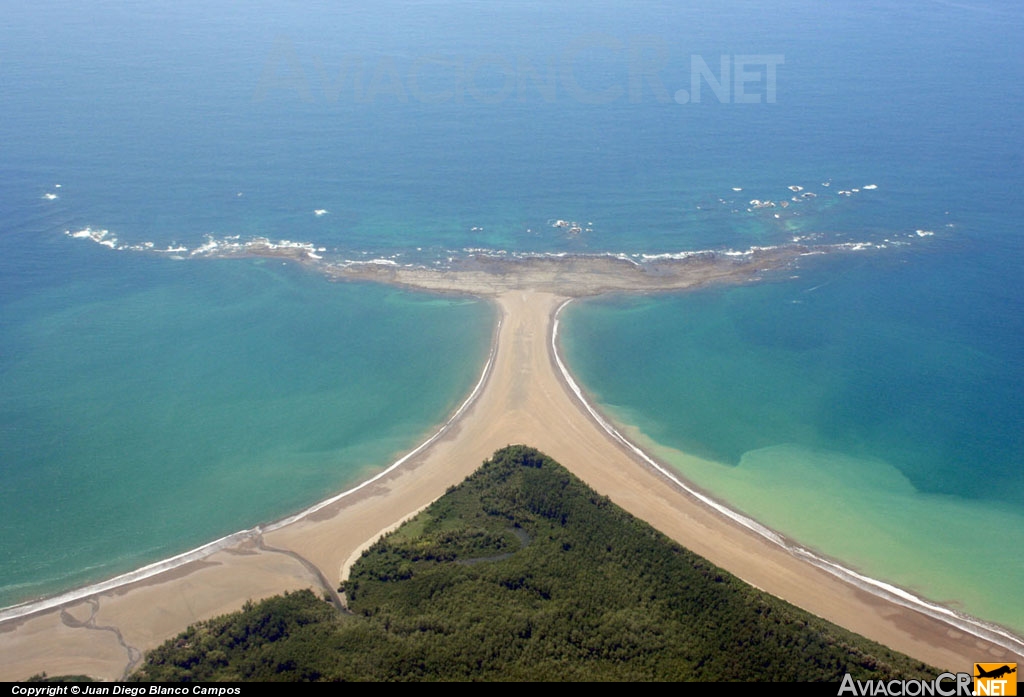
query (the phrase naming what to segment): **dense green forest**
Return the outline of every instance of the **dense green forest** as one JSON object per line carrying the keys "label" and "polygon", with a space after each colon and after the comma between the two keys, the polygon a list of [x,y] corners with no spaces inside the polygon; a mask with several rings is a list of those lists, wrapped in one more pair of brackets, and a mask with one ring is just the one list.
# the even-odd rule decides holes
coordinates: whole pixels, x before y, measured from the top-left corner
{"label": "dense green forest", "polygon": [[521,445],[502,449],[467,480],[363,554],[343,588],[353,614],[345,616],[307,590],[247,605],[242,611],[197,625],[150,653],[134,678],[144,680],[732,680],[839,681],[847,671],[859,678],[934,677],[938,671],[828,623],[749,586],[678,545],[603,498],[545,455]]}

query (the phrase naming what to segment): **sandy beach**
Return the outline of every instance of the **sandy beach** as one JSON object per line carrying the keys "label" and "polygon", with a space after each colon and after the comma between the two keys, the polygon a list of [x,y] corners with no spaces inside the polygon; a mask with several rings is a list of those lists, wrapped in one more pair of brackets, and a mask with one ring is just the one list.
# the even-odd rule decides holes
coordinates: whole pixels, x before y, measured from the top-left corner
{"label": "sandy beach", "polygon": [[215,552],[162,573],[59,606],[0,621],[0,680],[20,680],[42,671],[51,674],[83,673],[108,680],[121,678],[138,664],[142,654],[195,622],[237,609],[246,601],[304,587],[331,592],[362,548],[460,482],[498,448],[520,442],[544,451],[601,493],[685,546],[750,583],[829,620],[941,668],[964,672],[976,661],[1024,661],[1024,657],[936,618],[872,594],[801,558],[702,503],[605,430],[575,394],[559,368],[551,339],[557,311],[571,297],[618,289],[684,288],[721,280],[742,282],[768,267],[778,268],[804,252],[792,249],[786,254],[725,264],[681,262],[675,270],[639,270],[652,283],[610,280],[637,273],[626,260],[597,261],[603,271],[537,260],[528,272],[483,267],[445,274],[369,267],[331,275],[488,296],[496,304],[499,320],[489,365],[472,397],[433,439],[368,483],[298,519],[243,535]]}

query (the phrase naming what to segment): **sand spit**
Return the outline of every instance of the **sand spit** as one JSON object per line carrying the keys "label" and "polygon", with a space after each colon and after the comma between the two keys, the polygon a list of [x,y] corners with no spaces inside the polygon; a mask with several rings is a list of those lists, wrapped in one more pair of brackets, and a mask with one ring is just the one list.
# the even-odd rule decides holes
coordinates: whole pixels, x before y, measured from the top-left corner
{"label": "sand spit", "polygon": [[330,277],[340,280],[361,280],[383,282],[419,289],[493,296],[506,292],[527,290],[571,297],[589,296],[610,292],[647,292],[689,289],[717,281],[739,282],[753,278],[764,271],[790,265],[809,252],[810,248],[798,245],[752,248],[743,252],[694,252],[676,256],[638,261],[623,255],[574,255],[498,256],[482,254],[452,259],[447,268],[435,268],[378,264],[328,265],[323,269]]}
{"label": "sand spit", "polygon": [[[758,278],[763,272],[790,267],[804,257],[883,248],[875,243],[808,245],[795,243],[773,246],[754,246],[744,250],[700,250],[658,254],[629,255],[622,253],[565,254],[512,254],[482,250],[465,250],[433,265],[401,264],[391,258],[370,258],[358,261],[337,259],[337,254],[320,255],[327,250],[309,243],[286,241],[271,242],[268,238],[211,240],[188,253],[190,257],[284,259],[299,263],[334,280],[378,282],[421,290],[491,297],[514,290],[550,293],[572,298],[615,292],[651,292],[689,289],[715,282],[741,282]],[[70,236],[96,234],[90,229]]]}
{"label": "sand spit", "polygon": [[145,578],[71,596],[62,604],[44,603],[3,612],[0,624],[0,680],[19,680],[36,673],[82,673],[117,680],[136,666],[141,655],[194,622],[240,608],[245,601],[303,587],[324,591],[324,580],[337,585],[351,559],[370,541],[443,494],[498,449],[513,443],[526,443],[549,454],[603,494],[684,545],[749,582],[829,620],[937,666],[962,671],[978,660],[1024,662],[1021,652],[980,637],[931,614],[889,600],[826,569],[702,502],[651,464],[631,446],[602,427],[560,368],[554,338],[557,311],[569,298],[616,290],[647,291],[690,288],[714,282],[744,282],[821,250],[799,247],[783,247],[732,254],[702,254],[641,265],[618,257],[474,258],[442,271],[382,265],[333,266],[292,256],[338,279],[369,280],[491,297],[500,314],[491,356],[473,393],[438,433],[373,480],[287,521],[241,534],[226,543]]}

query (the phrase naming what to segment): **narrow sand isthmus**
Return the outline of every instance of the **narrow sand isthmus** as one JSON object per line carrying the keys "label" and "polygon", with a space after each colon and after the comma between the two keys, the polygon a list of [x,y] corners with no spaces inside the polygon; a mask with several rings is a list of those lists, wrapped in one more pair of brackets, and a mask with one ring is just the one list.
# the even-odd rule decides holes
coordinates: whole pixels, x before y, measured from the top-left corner
{"label": "narrow sand isthmus", "polygon": [[461,481],[497,449],[516,442],[534,446],[557,460],[601,493],[687,547],[751,583],[827,619],[935,665],[963,672],[976,660],[1016,660],[1012,654],[914,610],[885,601],[811,565],[704,506],[616,442],[591,417],[566,385],[551,353],[551,333],[556,309],[566,299],[557,294],[505,289],[496,299],[501,316],[490,369],[474,400],[437,439],[376,481],[301,519],[156,576],[56,608],[0,623],[0,679],[17,680],[45,670],[49,675],[79,673],[116,680],[136,665],[142,653],[200,620],[240,608],[244,601],[304,587],[323,590],[323,578],[335,585],[361,547],[444,493],[446,488]]}

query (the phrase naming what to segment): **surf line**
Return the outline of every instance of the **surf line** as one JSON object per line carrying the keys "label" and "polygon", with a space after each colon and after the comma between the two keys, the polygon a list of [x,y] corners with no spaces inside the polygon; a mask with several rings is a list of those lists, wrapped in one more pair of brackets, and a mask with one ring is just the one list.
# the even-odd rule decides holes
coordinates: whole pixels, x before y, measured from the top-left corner
{"label": "surf line", "polygon": [[504,319],[499,313],[490,347],[488,357],[475,386],[468,396],[435,433],[412,450],[372,477],[345,491],[318,503],[298,513],[265,525],[260,525],[233,533],[196,548],[103,581],[56,595],[7,607],[0,609],[0,623],[40,613],[151,578],[165,572],[208,557],[219,551],[230,548],[303,519],[361,490],[388,475],[422,452],[446,434],[453,424],[460,419],[478,398],[490,375],[497,352],[498,338]]}
{"label": "surf line", "polygon": [[715,511],[785,550],[792,555],[860,589],[901,606],[921,612],[927,616],[944,622],[971,635],[991,642],[1011,652],[1024,656],[1024,640],[1000,627],[931,602],[899,587],[867,576],[817,555],[805,548],[789,541],[779,533],[698,491],[625,437],[607,421],[589,401],[566,367],[560,354],[557,342],[561,313],[575,298],[565,299],[552,314],[550,345],[551,353],[564,381],[593,420],[613,439],[668,479],[680,489]]}

